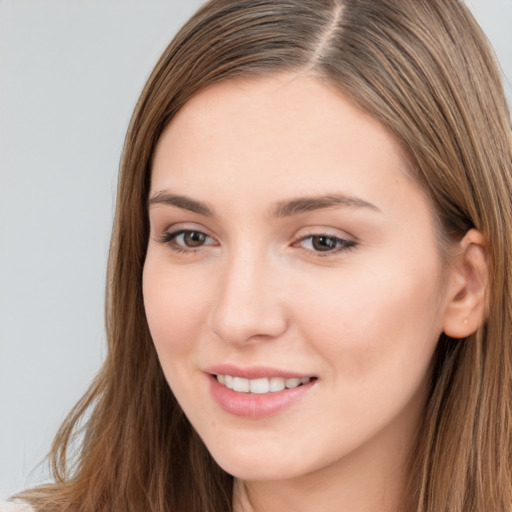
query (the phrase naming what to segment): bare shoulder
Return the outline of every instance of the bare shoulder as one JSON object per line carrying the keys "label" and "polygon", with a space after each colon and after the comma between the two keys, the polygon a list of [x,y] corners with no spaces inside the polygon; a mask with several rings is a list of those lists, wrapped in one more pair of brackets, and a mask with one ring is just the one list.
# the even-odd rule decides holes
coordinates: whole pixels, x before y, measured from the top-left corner
{"label": "bare shoulder", "polygon": [[36,512],[30,505],[25,502],[17,500],[6,502],[0,502],[0,512]]}

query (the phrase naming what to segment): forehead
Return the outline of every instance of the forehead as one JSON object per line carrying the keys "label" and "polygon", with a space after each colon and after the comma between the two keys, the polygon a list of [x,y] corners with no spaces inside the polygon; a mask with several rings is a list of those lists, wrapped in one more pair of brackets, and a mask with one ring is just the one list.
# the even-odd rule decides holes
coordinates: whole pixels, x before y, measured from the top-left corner
{"label": "forehead", "polygon": [[312,77],[288,74],[251,80],[232,80],[213,85],[194,96],[178,113],[164,131],[158,143],[153,162],[151,186],[152,193],[180,186],[186,193],[203,188],[211,192],[222,189],[229,194],[259,196],[263,199],[279,200],[281,195],[291,196],[334,191],[356,195],[365,194],[372,203],[372,195],[382,196],[385,191],[382,184],[394,184],[394,196],[405,186],[411,186],[408,170],[408,161],[399,145],[381,123],[356,107],[341,94]]}

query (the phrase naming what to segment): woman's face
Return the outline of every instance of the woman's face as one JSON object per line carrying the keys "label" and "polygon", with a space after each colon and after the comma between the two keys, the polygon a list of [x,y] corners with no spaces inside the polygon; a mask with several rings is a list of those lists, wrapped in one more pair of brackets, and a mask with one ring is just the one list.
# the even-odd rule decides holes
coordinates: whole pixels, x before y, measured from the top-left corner
{"label": "woman's face", "polygon": [[314,79],[290,74],[256,80],[223,82],[199,93],[183,107],[161,136],[153,162],[149,208],[151,230],[143,279],[145,308],[150,329],[165,376],[183,410],[220,466],[235,476],[249,480],[282,479],[324,471],[394,471],[405,458],[422,413],[433,352],[443,327],[443,314],[447,301],[442,280],[447,277],[436,242],[432,211],[422,190],[408,175],[407,162],[398,144],[378,122],[353,106],[343,96]]}

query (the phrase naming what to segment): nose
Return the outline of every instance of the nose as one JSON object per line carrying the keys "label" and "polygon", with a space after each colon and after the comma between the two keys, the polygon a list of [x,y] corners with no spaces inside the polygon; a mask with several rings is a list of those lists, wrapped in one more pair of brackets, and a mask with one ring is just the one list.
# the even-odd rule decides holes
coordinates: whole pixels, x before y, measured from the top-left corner
{"label": "nose", "polygon": [[288,322],[284,303],[279,269],[274,266],[264,258],[252,254],[234,256],[227,261],[218,277],[218,284],[210,318],[210,329],[220,338],[227,343],[241,345],[252,342],[270,340],[276,338],[286,331]]}

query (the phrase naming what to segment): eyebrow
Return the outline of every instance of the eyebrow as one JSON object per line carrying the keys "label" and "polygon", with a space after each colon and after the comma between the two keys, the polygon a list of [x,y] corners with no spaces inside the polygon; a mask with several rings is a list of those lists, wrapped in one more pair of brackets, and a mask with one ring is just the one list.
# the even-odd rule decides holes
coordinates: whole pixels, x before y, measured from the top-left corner
{"label": "eyebrow", "polygon": [[290,200],[282,201],[277,203],[272,213],[273,217],[285,217],[297,215],[311,211],[336,207],[365,208],[378,212],[382,211],[376,206],[369,202],[354,196],[341,194],[331,195],[307,197],[302,197]]}
{"label": "eyebrow", "polygon": [[187,210],[204,216],[211,217],[213,216],[213,211],[207,204],[182,195],[173,194],[161,191],[151,197],[148,202],[148,206],[163,204],[173,206]]}
{"label": "eyebrow", "polygon": [[[301,197],[290,200],[286,200],[277,202],[271,212],[272,216],[278,218],[293,216],[316,210],[325,209],[336,207],[361,208],[366,208],[378,212],[382,211],[378,207],[371,203],[355,196],[342,194],[337,194],[333,195],[329,195],[305,197]],[[178,207],[204,216],[211,217],[214,215],[212,209],[205,203],[186,196],[169,193],[164,191],[160,191],[153,195],[148,202],[148,206],[162,204]]]}

